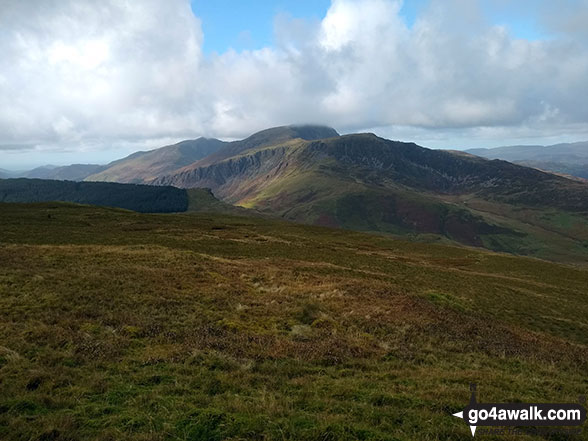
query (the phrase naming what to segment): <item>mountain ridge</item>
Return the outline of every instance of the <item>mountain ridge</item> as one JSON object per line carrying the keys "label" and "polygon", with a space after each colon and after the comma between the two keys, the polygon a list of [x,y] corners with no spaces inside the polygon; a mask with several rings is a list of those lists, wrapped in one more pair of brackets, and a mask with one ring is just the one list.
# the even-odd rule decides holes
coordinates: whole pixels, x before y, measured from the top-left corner
{"label": "mountain ridge", "polygon": [[[139,152],[110,164],[111,177],[107,170],[100,176],[85,179],[111,179],[119,182],[136,181],[157,186],[173,186],[185,189],[207,188],[222,201],[203,204],[216,209],[229,210],[227,203],[254,210],[262,215],[275,216],[297,222],[385,234],[408,236],[416,240],[449,242],[556,260],[582,260],[588,258],[588,185],[562,176],[496,159],[487,159],[464,152],[432,150],[413,143],[388,140],[371,133],[339,135],[334,129],[323,126],[281,126],[258,132],[242,140],[229,142],[204,138],[185,141],[148,152]],[[210,194],[200,193],[201,200],[209,198]]]}
{"label": "mountain ridge", "polygon": [[[569,234],[557,225],[555,234],[541,218],[556,215],[544,213],[560,210],[572,213],[576,231],[586,224],[588,208],[588,185],[545,172],[499,160],[489,160],[467,154],[427,149],[412,143],[386,140],[373,134],[352,134],[321,140],[292,140],[274,145],[241,150],[236,155],[213,162],[199,162],[173,175],[157,178],[152,184],[188,188],[202,186],[209,187],[221,200],[300,222],[365,231],[423,235],[432,234],[465,244],[518,253],[532,253],[536,236],[544,236],[538,243],[560,240],[559,235]],[[582,233],[574,232],[573,246],[582,255]],[[513,209],[526,210],[527,220]]]}
{"label": "mountain ridge", "polygon": [[99,172],[88,176],[83,180],[90,181],[99,181],[129,183],[146,183],[159,175],[171,172],[211,154],[224,146],[225,142],[212,138],[201,137],[194,140],[187,140],[153,150],[136,152],[124,158],[112,162]]}
{"label": "mountain ridge", "polygon": [[[511,186],[511,188],[501,188],[498,196],[516,198],[515,186],[550,183],[572,186],[586,192],[588,187],[560,176],[500,160],[486,160],[475,157],[468,157],[441,150],[430,150],[416,144],[387,140],[368,133],[344,135],[327,141],[318,140],[284,143],[259,149],[248,154],[246,150],[231,158],[226,158],[211,164],[198,162],[189,169],[185,169],[174,175],[164,176],[151,181],[156,185],[172,185],[182,188],[190,188],[202,180],[220,190],[223,197],[228,196],[221,188],[231,174],[242,174],[248,172],[251,166],[260,167],[259,173],[273,171],[282,173],[294,163],[279,163],[292,155],[296,155],[296,166],[304,165],[308,167],[310,163],[326,158],[332,158],[340,164],[358,168],[351,173],[366,172],[360,178],[381,185],[383,181],[392,179],[399,184],[423,190],[452,194],[468,193],[479,191],[485,194],[496,193],[498,173],[502,173],[503,187]],[[557,205],[565,202],[565,207],[588,211],[588,202],[583,199],[574,200],[574,205],[557,198],[550,202]],[[532,198],[533,203],[542,202],[537,198]]]}
{"label": "mountain ridge", "polygon": [[[266,146],[270,146],[298,139],[309,140],[337,137],[340,136],[335,129],[326,126],[312,125],[289,125],[270,128],[257,132],[242,140],[234,141],[229,143],[222,149],[212,154],[198,162],[187,167],[187,169],[209,165],[231,157],[248,150],[255,148],[261,148]],[[184,171],[183,169],[178,171]]]}
{"label": "mountain ridge", "polygon": [[565,175],[569,175],[585,179],[588,179],[588,140],[583,142],[563,143],[548,146],[532,145],[507,146],[503,147],[474,149],[465,150],[467,153],[491,159],[501,159],[529,167]]}
{"label": "mountain ridge", "polygon": [[105,169],[106,166],[95,164],[71,164],[73,165],[61,166],[42,166],[25,173],[22,177],[36,179],[68,180],[71,181],[82,181],[91,174],[97,173]]}

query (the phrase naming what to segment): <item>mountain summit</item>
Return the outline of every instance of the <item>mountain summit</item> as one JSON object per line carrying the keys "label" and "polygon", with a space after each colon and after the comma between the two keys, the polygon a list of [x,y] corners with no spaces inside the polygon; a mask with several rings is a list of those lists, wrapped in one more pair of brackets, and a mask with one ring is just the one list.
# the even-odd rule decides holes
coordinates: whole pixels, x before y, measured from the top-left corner
{"label": "mountain summit", "polygon": [[[256,210],[262,214],[305,223],[364,231],[409,236],[418,240],[438,240],[557,260],[588,260],[588,183],[500,160],[490,160],[465,153],[428,149],[412,143],[387,140],[370,133],[340,135],[332,128],[313,125],[275,127],[258,132],[244,139],[230,142],[204,138],[186,141],[147,152],[138,152],[95,171],[86,180],[173,186],[186,189],[209,188],[222,202]],[[72,166],[60,173],[84,173],[78,166]]]}
{"label": "mountain summit", "polygon": [[[183,188],[208,187],[224,201],[301,222],[359,230],[412,235],[425,239],[436,237],[496,250],[532,254],[555,242],[564,247],[579,248],[588,235],[577,233],[586,222],[588,207],[588,185],[548,173],[498,160],[488,160],[466,154],[429,149],[410,143],[387,140],[372,134],[355,134],[338,136],[333,129],[283,127],[260,132],[244,140],[231,143],[209,156],[171,174],[151,181],[156,185],[170,185]],[[571,226],[566,227],[556,220],[559,211],[570,212]],[[311,139],[325,134],[327,138]]]}
{"label": "mountain summit", "polygon": [[197,163],[186,169],[191,169],[215,163],[253,149],[282,144],[298,139],[308,141],[338,137],[339,135],[335,129],[326,126],[310,125],[293,125],[276,127],[260,131],[242,140],[231,142],[221,149]]}
{"label": "mountain summit", "polygon": [[118,160],[85,175],[85,181],[102,181],[126,183],[147,183],[162,176],[176,173],[180,170],[206,158],[206,162],[200,164],[211,163],[237,154],[242,151],[257,147],[279,144],[294,139],[312,140],[339,136],[334,129],[328,127],[308,125],[278,127],[260,131],[241,141],[227,142],[212,138],[201,138],[183,141],[176,144],[159,148],[154,150],[134,153],[125,158]]}

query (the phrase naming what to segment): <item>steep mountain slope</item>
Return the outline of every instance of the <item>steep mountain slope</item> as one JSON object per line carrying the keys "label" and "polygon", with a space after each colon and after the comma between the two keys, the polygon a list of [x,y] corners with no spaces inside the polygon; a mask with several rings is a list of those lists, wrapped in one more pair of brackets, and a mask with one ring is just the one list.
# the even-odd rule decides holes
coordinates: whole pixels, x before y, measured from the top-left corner
{"label": "steep mountain slope", "polygon": [[86,177],[85,181],[101,181],[125,183],[145,183],[159,176],[170,173],[180,168],[190,164],[211,154],[223,147],[226,143],[216,139],[199,138],[195,140],[189,140],[150,151],[142,152],[137,152],[125,158],[110,163],[101,171]]}
{"label": "steep mountain slope", "polygon": [[256,133],[245,139],[229,143],[223,148],[184,170],[188,170],[212,164],[237,155],[241,153],[252,149],[281,144],[297,139],[308,140],[314,140],[337,137],[340,135],[333,128],[320,126],[306,125],[294,126],[284,126],[267,129]]}
{"label": "steep mountain slope", "polygon": [[29,178],[59,180],[82,181],[90,175],[101,172],[107,167],[103,165],[89,164],[74,164],[72,165],[59,167],[47,166],[39,167],[23,174],[21,177]]}
{"label": "steep mountain slope", "polygon": [[32,170],[20,173],[14,173],[0,169],[0,178],[14,178],[21,177],[26,178],[79,181],[97,181],[127,183],[147,183],[159,177],[174,173],[201,160],[201,164],[212,163],[235,155],[242,151],[289,141],[293,139],[300,139],[311,140],[339,136],[334,129],[318,126],[303,125],[278,127],[259,132],[242,141],[226,142],[215,139],[203,138],[183,141],[176,144],[149,151],[136,152],[124,158],[112,162],[106,165],[86,164],[75,164],[63,167],[48,165],[39,167]]}
{"label": "steep mountain slope", "polygon": [[502,159],[511,162],[531,167],[588,179],[588,141],[586,142],[570,143],[566,143],[549,146],[516,146],[502,147],[487,149],[475,149],[467,150],[467,152],[475,155],[491,159]]}
{"label": "steep mountain slope", "polygon": [[[173,175],[153,180],[156,185],[172,185],[185,188],[208,187],[223,200],[298,221],[368,231],[376,231],[400,234],[416,234],[423,239],[428,234],[470,245],[484,246],[492,249],[548,257],[566,253],[569,247],[576,256],[586,256],[584,230],[588,208],[588,185],[536,170],[497,160],[491,161],[465,154],[431,150],[409,143],[389,141],[370,134],[359,134],[312,141],[296,139],[275,145],[242,150],[236,155],[211,163],[209,158]],[[558,211],[568,212],[572,219],[569,226],[552,225],[544,217],[555,216]],[[526,216],[519,216],[514,208],[526,209]]]}

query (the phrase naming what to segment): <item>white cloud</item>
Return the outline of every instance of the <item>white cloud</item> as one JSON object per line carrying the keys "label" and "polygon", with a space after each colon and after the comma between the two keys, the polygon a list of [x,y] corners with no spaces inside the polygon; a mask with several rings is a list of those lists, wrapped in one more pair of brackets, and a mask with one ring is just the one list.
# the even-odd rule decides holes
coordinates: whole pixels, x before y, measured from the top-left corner
{"label": "white cloud", "polygon": [[3,80],[0,84],[0,142],[56,142],[87,138],[147,137],[176,131],[183,126],[178,123],[178,110],[194,93],[197,83],[195,79],[201,59],[202,37],[198,20],[192,15],[189,5],[181,0],[146,0],[139,3],[110,0],[98,2],[80,0],[4,1],[0,14],[0,52],[4,54],[0,61],[0,70]]}
{"label": "white cloud", "polygon": [[552,136],[556,134],[588,135],[588,108],[584,102],[588,92],[588,43],[581,38],[588,26],[579,26],[588,9],[587,0],[567,0],[578,9],[577,15],[546,9],[543,21],[559,32],[554,38],[532,41],[514,38],[506,27],[489,23],[479,2],[468,0],[433,0],[410,29],[400,16],[401,2],[396,0],[334,0],[323,21],[306,21],[281,15],[275,19],[276,47],[206,56],[201,53],[203,37],[199,20],[193,16],[188,0],[143,0],[137,3],[118,0],[0,0],[0,145],[55,146],[92,145],[94,149],[111,149],[113,144],[133,143],[155,145],[157,139],[207,135],[235,138],[272,125],[309,122],[329,124],[345,132],[375,127],[385,134],[397,132],[409,137],[436,139],[467,136]]}

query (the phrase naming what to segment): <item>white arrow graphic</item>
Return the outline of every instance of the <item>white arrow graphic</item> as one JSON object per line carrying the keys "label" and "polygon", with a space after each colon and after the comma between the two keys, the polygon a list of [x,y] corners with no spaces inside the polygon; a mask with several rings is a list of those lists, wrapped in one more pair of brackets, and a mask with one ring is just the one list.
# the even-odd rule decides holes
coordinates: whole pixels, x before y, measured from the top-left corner
{"label": "white arrow graphic", "polygon": [[[463,419],[463,411],[456,413],[453,414],[453,416]],[[478,427],[474,426],[470,426],[470,427],[472,434],[473,438],[475,436],[476,428]]]}

